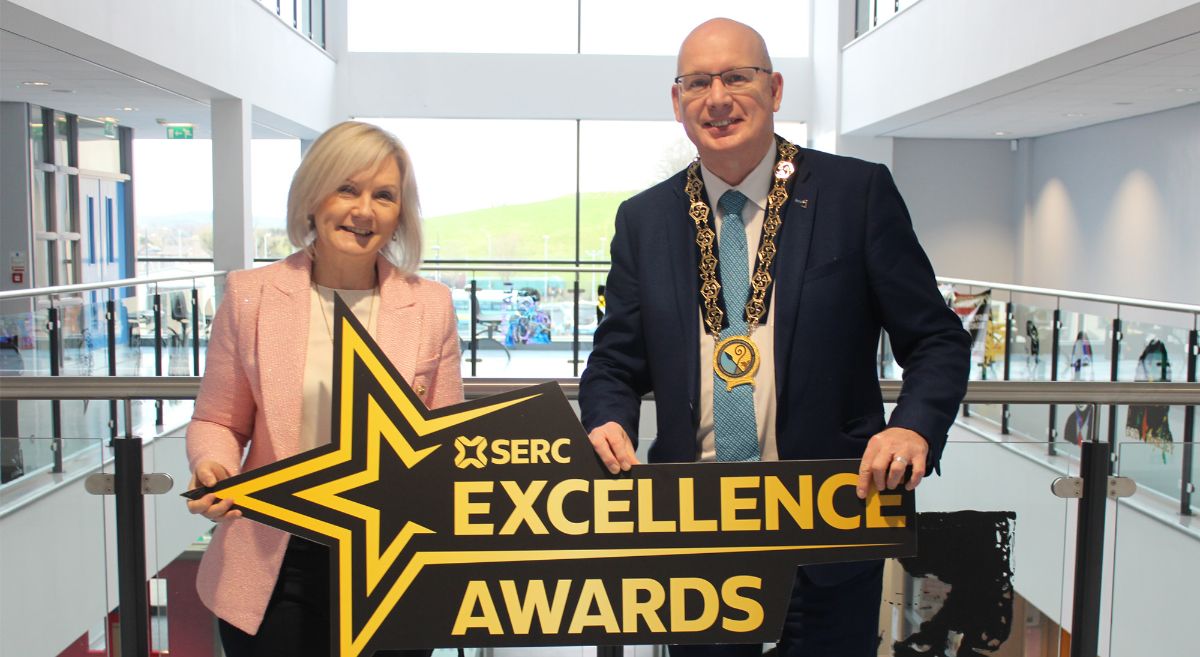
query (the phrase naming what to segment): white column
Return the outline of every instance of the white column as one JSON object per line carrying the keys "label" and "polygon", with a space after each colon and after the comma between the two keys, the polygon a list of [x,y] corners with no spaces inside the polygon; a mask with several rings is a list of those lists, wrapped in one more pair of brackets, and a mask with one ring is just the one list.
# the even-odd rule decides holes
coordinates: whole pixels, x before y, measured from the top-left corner
{"label": "white column", "polygon": [[864,137],[843,135],[841,130],[842,96],[842,48],[854,38],[856,0],[840,0],[829,2],[817,0],[811,3],[813,94],[809,131],[811,146],[816,149],[893,165],[892,138]]}
{"label": "white column", "polygon": [[228,271],[249,268],[253,265],[254,249],[255,244],[251,206],[251,104],[243,99],[214,99],[211,106],[213,182],[213,248],[215,269]]}

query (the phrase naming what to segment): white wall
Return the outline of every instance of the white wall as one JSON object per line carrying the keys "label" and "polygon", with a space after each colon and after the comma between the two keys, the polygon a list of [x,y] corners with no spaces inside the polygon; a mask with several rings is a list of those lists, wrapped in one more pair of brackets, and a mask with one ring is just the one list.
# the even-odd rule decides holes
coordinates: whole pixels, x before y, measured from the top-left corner
{"label": "white wall", "polygon": [[331,56],[299,34],[254,0],[3,0],[6,27],[29,38],[166,89],[207,103],[212,98],[233,97],[242,99],[269,112],[286,120],[283,129],[305,126],[317,132],[332,124],[335,64]]}
{"label": "white wall", "polygon": [[1191,0],[994,0],[922,0],[846,47],[843,54],[842,125],[843,132],[876,135],[1007,93],[1193,32],[1200,12],[1200,5]]}
{"label": "white wall", "polygon": [[[635,120],[673,120],[670,91],[675,74],[675,57],[668,56],[384,53],[351,52],[338,56],[339,115],[370,117]],[[777,121],[806,121],[810,110],[811,64],[808,58],[776,58],[773,66],[785,76],[784,99]]]}
{"label": "white wall", "polygon": [[1196,304],[1200,301],[1200,103],[1184,107],[1034,139],[1029,166],[1029,193],[1018,228],[1018,282],[1031,285]]}
{"label": "white wall", "polygon": [[917,233],[938,275],[1001,282],[1013,282],[1015,269],[1017,235],[1014,219],[1015,154],[1006,140],[895,139],[893,174],[912,216]]}

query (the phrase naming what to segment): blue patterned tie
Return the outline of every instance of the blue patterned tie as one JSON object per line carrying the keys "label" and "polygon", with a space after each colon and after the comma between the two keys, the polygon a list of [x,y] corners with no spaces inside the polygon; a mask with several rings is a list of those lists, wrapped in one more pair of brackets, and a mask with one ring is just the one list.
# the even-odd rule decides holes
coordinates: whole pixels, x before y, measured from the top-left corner
{"label": "blue patterned tie", "polygon": [[[744,309],[750,287],[746,235],[741,212],[748,198],[737,190],[728,190],[718,201],[723,213],[723,222],[719,238],[720,277],[728,327],[722,336],[745,335],[747,330]],[[725,382],[714,370],[713,377],[713,409],[716,453],[718,461],[758,461],[760,454],[754,407],[753,390],[752,385],[740,385],[728,391]]]}

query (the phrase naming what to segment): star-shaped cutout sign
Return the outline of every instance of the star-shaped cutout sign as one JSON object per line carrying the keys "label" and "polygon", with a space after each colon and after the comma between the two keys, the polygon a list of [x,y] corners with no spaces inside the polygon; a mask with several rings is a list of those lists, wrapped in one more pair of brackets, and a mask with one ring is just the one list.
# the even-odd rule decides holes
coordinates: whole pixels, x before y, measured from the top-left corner
{"label": "star-shaped cutout sign", "polygon": [[912,493],[872,494],[865,504],[854,496],[857,461],[642,465],[623,475],[610,475],[597,460],[579,422],[557,384],[549,383],[431,411],[424,406],[339,298],[335,310],[332,443],[186,494],[231,499],[247,518],[331,547],[331,621],[336,653],[345,657],[373,654],[376,649],[466,646],[756,642],[778,637],[797,564],[911,555],[916,551]]}

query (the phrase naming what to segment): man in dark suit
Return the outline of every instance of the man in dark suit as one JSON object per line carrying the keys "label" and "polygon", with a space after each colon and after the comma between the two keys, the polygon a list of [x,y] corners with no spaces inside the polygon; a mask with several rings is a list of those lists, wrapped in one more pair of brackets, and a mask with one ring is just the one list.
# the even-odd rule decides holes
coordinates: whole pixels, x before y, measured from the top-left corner
{"label": "man in dark suit", "polygon": [[[617,214],[606,293],[607,315],[597,329],[593,351],[580,381],[582,421],[600,458],[614,474],[638,462],[633,452],[642,395],[654,391],[658,434],[649,450],[650,461],[862,458],[857,493],[863,499],[870,489],[915,488],[937,461],[966,386],[970,340],[937,291],[931,266],[917,240],[902,200],[885,166],[794,147],[773,134],[773,115],[782,100],[783,78],[772,67],[763,38],[749,27],[726,19],[715,19],[698,26],[681,45],[672,97],[676,117],[699,152],[699,163],[623,203]],[[883,565],[870,562],[800,568],[780,647],[785,655],[874,656]],[[886,329],[905,378],[899,405],[885,422],[874,358],[881,328]],[[755,655],[761,646],[672,646],[672,655]]]}

